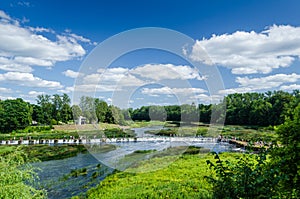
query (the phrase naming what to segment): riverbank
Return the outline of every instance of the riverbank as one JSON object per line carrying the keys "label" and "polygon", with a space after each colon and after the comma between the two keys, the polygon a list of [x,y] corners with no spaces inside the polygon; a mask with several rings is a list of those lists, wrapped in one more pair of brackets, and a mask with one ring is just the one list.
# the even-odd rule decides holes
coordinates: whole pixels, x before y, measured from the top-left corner
{"label": "riverbank", "polygon": [[[89,190],[85,197],[84,195],[75,197],[73,199],[85,198],[90,199],[99,199],[128,198],[212,198],[212,186],[204,179],[212,173],[207,164],[207,160],[215,162],[214,156],[210,154],[199,154],[195,155],[183,155],[178,158],[174,159],[174,156],[169,156],[154,158],[141,163],[138,167],[125,170],[125,172],[117,172],[109,176],[96,187]],[[242,154],[229,153],[225,153],[220,156],[227,160],[234,161],[234,158],[239,156]],[[158,170],[154,168],[162,165],[166,165],[164,167]],[[138,170],[143,172],[135,172]],[[150,170],[152,172],[146,172]]]}

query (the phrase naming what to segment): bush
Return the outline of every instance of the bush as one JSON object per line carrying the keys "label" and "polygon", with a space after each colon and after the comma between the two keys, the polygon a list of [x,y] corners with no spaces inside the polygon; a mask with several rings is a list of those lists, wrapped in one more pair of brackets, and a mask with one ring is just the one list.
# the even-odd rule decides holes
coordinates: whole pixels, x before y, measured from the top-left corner
{"label": "bush", "polygon": [[270,168],[266,160],[266,154],[262,153],[258,155],[252,154],[246,154],[236,159],[236,162],[224,161],[221,160],[218,154],[215,153],[215,157],[216,161],[214,164],[211,160],[207,160],[207,164],[215,171],[215,176],[207,176],[206,178],[213,186],[213,190],[214,198],[221,199],[257,198],[272,198],[278,195],[278,182],[282,179],[279,175],[279,169],[274,168]]}
{"label": "bush", "polygon": [[19,198],[45,198],[46,194],[45,191],[38,190],[27,184],[33,183],[36,176],[34,170],[31,165],[26,163],[28,160],[26,155],[18,148],[13,152],[9,153],[5,155],[0,155],[0,172],[1,176],[0,185],[0,198],[4,199]]}
{"label": "bush", "polygon": [[207,135],[208,129],[206,128],[198,128],[197,131],[196,135],[198,136],[201,135],[199,136],[203,136]]}

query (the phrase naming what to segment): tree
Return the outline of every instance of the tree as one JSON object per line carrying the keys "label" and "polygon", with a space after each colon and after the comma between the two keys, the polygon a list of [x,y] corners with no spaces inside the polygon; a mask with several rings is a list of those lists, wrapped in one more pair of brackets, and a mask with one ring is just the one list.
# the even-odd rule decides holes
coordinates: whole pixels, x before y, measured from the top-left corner
{"label": "tree", "polygon": [[165,121],[167,117],[167,114],[164,107],[162,106],[150,106],[149,109],[149,115],[151,120]]}
{"label": "tree", "polygon": [[98,120],[98,122],[105,122],[106,118],[106,114],[107,114],[109,108],[107,103],[105,101],[97,99],[95,99],[95,105],[96,113]]}
{"label": "tree", "polygon": [[82,111],[80,107],[78,105],[74,105],[70,108],[72,109],[73,117],[74,120],[78,120],[79,116],[83,115],[82,114]]}
{"label": "tree", "polygon": [[41,114],[37,117],[41,119],[40,121],[37,121],[42,124],[51,124],[52,114],[53,110],[53,106],[51,102],[51,96],[49,95],[38,95],[37,98],[37,103],[41,108],[41,112],[38,113]]}
{"label": "tree", "polygon": [[0,132],[3,133],[9,133],[15,130],[22,129],[26,128],[27,126],[31,125],[32,119],[31,115],[32,113],[32,109],[29,103],[26,102],[19,98],[17,99],[9,100],[5,100],[0,102]]}
{"label": "tree", "polygon": [[95,107],[95,99],[91,97],[87,96],[83,96],[80,98],[80,102],[79,105],[82,111],[83,116],[86,117],[89,123],[97,122],[97,117]]}
{"label": "tree", "polygon": [[286,118],[286,122],[278,127],[276,131],[279,137],[278,137],[281,147],[276,148],[272,155],[272,162],[273,166],[279,168],[282,179],[281,184],[280,182],[281,188],[281,192],[286,195],[290,195],[292,199],[293,198],[300,198],[300,139],[300,103],[294,110],[292,118]]}
{"label": "tree", "polygon": [[72,120],[73,116],[72,118],[72,110],[69,104],[63,104],[60,115],[61,115],[61,120],[63,123],[67,123],[68,121]]}
{"label": "tree", "polygon": [[122,113],[121,109],[115,106],[111,105],[109,107],[110,111],[111,109],[112,117],[112,123],[118,124],[122,125],[125,124],[124,115]]}
{"label": "tree", "polygon": [[52,98],[52,105],[53,109],[52,111],[51,118],[56,120],[57,122],[60,121],[61,121],[61,111],[63,106],[63,102],[62,101],[61,96],[57,95],[59,94],[54,94]]}

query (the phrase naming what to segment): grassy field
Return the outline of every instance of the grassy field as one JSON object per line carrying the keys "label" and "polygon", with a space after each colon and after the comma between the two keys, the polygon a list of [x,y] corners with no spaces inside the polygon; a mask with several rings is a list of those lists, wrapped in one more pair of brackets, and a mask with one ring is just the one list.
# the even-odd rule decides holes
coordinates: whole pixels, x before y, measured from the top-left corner
{"label": "grassy field", "polygon": [[[212,198],[212,186],[205,180],[205,176],[210,175],[212,171],[207,167],[206,160],[215,161],[212,155],[208,154],[199,154],[197,155],[184,155],[179,157],[169,156],[154,158],[143,162],[137,167],[127,169],[125,172],[117,172],[109,176],[96,187],[88,191],[86,196],[78,197],[73,198],[110,199],[117,198],[121,199],[140,198]],[[239,156],[240,154],[225,153],[221,155],[223,159],[233,160],[235,156]],[[156,167],[161,167],[162,163],[166,165],[163,169],[155,170]]]}

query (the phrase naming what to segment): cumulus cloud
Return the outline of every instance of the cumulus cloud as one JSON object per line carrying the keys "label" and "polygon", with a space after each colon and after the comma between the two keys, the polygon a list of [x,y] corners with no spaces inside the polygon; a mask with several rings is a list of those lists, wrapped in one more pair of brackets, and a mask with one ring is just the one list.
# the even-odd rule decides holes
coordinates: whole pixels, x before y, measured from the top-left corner
{"label": "cumulus cloud", "polygon": [[74,87],[72,86],[68,87],[66,87],[63,89],[57,90],[58,92],[63,93],[70,93],[74,91]]}
{"label": "cumulus cloud", "polygon": [[[255,92],[263,90],[276,89],[282,89],[287,90],[288,86],[283,86],[283,84],[290,83],[294,83],[300,80],[300,75],[295,73],[291,73],[293,74],[277,74],[269,76],[253,78],[245,77],[237,77],[235,82],[239,83],[239,87],[237,88],[232,88],[219,91],[220,94],[245,93],[246,92]],[[293,88],[297,89],[297,86],[293,85],[295,86],[289,86],[290,88],[295,87]]]}
{"label": "cumulus cloud", "polygon": [[[196,69],[193,69],[192,67],[184,65],[162,64],[147,64],[131,69],[120,67],[109,68],[103,69],[98,69],[97,73],[87,75],[82,78],[82,82],[81,87],[86,87],[83,85],[95,86],[99,89],[108,87],[112,89],[112,85],[116,85],[114,88],[121,90],[126,87],[141,86],[150,83],[152,83],[163,80],[190,80],[188,79],[202,80],[206,77],[201,77]],[[169,93],[174,92],[178,93],[191,92],[203,92],[202,89],[187,90],[177,88],[179,89],[167,90],[163,91]],[[152,93],[151,96],[159,96],[156,94]],[[159,91],[152,90],[151,92],[157,92]],[[150,91],[148,91],[149,96],[150,95]]]}
{"label": "cumulus cloud", "polygon": [[12,72],[6,72],[8,73],[0,74],[0,82],[3,81],[7,83],[9,83],[16,84],[20,86],[33,87],[39,87],[53,89],[57,89],[62,88],[62,86],[59,82],[53,81],[44,80],[38,77],[36,77],[32,74],[30,73]]}
{"label": "cumulus cloud", "polygon": [[28,97],[29,95],[30,97],[35,98],[36,96],[46,94],[44,92],[34,91],[29,91],[28,93]]}
{"label": "cumulus cloud", "polygon": [[[157,88],[143,88],[140,93],[153,97],[160,97],[161,101],[162,100],[170,101],[169,100],[170,97],[174,97],[178,99],[180,102],[182,104],[195,102],[195,100],[200,101],[202,102],[200,103],[206,103],[211,100],[208,96],[207,91],[201,88],[191,88],[193,87],[187,88],[171,88],[167,86],[163,86],[165,87]],[[202,96],[207,96],[205,97]]]}
{"label": "cumulus cloud", "polygon": [[233,74],[249,74],[260,73],[265,74],[270,73],[274,68],[286,67],[290,66],[294,60],[300,56],[300,27],[295,27],[287,25],[274,25],[259,33],[253,31],[249,32],[242,31],[238,31],[231,34],[215,35],[208,39],[197,40],[189,57],[195,61],[205,62],[202,55],[203,48],[206,51],[213,63],[226,67],[231,69]]}
{"label": "cumulus cloud", "polygon": [[241,77],[237,77],[236,80],[236,82],[240,84],[240,86],[245,87],[243,88],[248,88],[260,90],[265,89],[276,88],[281,85],[285,83],[292,83],[297,81],[300,80],[300,75],[293,73],[291,74],[277,74],[269,76],[256,78]]}
{"label": "cumulus cloud", "polygon": [[71,70],[67,70],[63,72],[62,73],[66,76],[72,78],[76,78],[80,75],[82,75],[78,72],[76,72]]}
{"label": "cumulus cloud", "polygon": [[134,69],[130,70],[130,73],[136,75],[140,76],[140,77],[149,79],[157,81],[169,79],[180,79],[185,80],[192,79],[203,80],[206,78],[200,76],[198,71],[195,69],[189,66],[185,65],[162,64],[145,64],[147,65],[140,66]]}
{"label": "cumulus cloud", "polygon": [[178,94],[187,95],[196,94],[208,92],[206,90],[199,88],[172,88],[168,87],[164,86],[166,87],[156,88],[143,88],[142,91],[143,94],[154,95],[173,95],[171,94],[178,95]]}
{"label": "cumulus cloud", "polygon": [[191,96],[192,101],[193,100],[197,100],[201,103],[206,104],[214,104],[218,103],[223,99],[223,95],[211,95],[202,93],[194,96]]}
{"label": "cumulus cloud", "polygon": [[[79,42],[86,42],[90,43],[90,40],[75,34],[64,34],[62,35],[56,34],[50,29],[38,27],[27,27],[20,25],[19,21],[12,18],[4,12],[0,10],[0,70],[10,71],[27,72],[32,71],[32,66],[41,66],[52,67],[57,61],[65,61],[84,56],[86,52]],[[56,39],[52,40],[41,34],[44,32],[53,33]]]}
{"label": "cumulus cloud", "polygon": [[129,69],[120,67],[116,67],[114,68],[107,68],[106,70],[102,70],[102,69],[98,70],[98,73],[88,75],[84,77],[83,78],[83,83],[81,86],[85,85],[89,85],[93,87],[93,88],[97,87],[97,90],[102,90],[107,91],[107,87],[110,90],[114,88],[119,90],[123,88],[124,87],[141,86],[141,85],[145,84],[145,82],[139,78],[131,74],[129,74]]}
{"label": "cumulus cloud", "polygon": [[300,84],[293,84],[289,85],[284,85],[279,88],[282,90],[291,91],[296,90],[300,90]]}
{"label": "cumulus cloud", "polygon": [[8,88],[6,88],[0,87],[0,93],[11,93],[12,91],[12,89]]}
{"label": "cumulus cloud", "polygon": [[12,20],[10,16],[5,13],[4,11],[0,10],[0,21],[3,22],[7,22]]}

